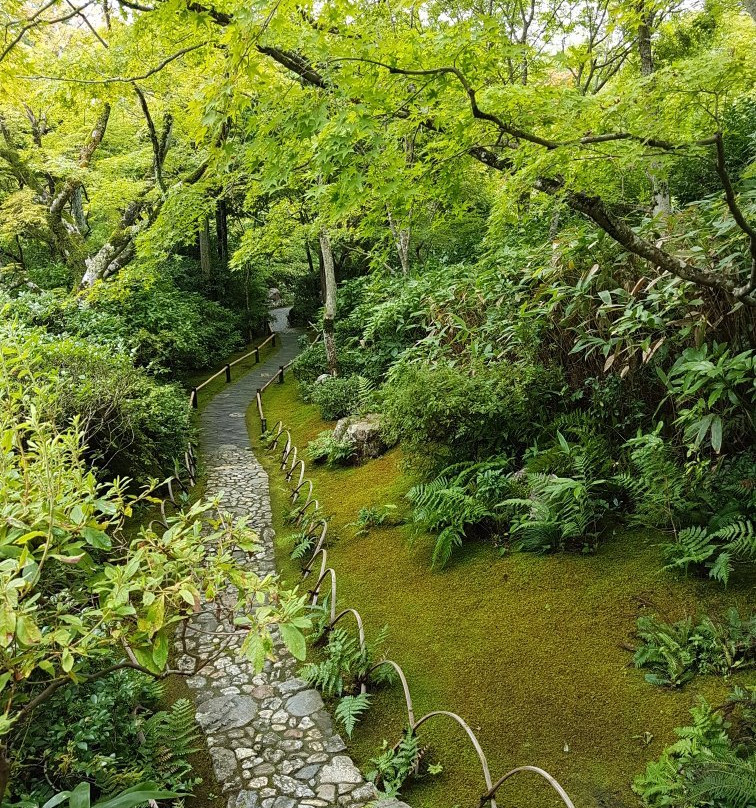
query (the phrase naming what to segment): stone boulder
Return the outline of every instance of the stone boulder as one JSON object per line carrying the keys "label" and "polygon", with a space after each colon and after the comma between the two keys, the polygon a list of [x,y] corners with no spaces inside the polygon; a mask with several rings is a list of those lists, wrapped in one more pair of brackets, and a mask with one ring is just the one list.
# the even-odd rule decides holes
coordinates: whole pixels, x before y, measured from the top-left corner
{"label": "stone boulder", "polygon": [[268,299],[270,307],[276,307],[281,305],[282,301],[282,297],[279,288],[270,288],[268,291]]}
{"label": "stone boulder", "polygon": [[333,438],[338,441],[350,441],[355,447],[355,456],[360,461],[370,458],[376,458],[383,454],[389,447],[382,430],[382,415],[375,413],[365,415],[343,418],[338,421],[333,432]]}
{"label": "stone boulder", "polygon": [[333,378],[332,374],[326,373],[321,374],[315,379],[314,384],[317,385],[321,384]]}

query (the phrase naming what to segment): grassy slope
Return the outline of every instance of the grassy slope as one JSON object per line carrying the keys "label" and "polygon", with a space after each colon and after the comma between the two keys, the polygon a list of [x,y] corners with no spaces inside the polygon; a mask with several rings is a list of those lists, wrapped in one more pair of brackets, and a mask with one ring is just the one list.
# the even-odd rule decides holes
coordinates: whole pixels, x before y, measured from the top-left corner
{"label": "grassy slope", "polygon": [[[369,634],[389,625],[388,653],[405,668],[418,715],[436,708],[457,711],[474,728],[488,756],[494,778],[515,765],[530,763],[546,768],[560,780],[578,807],[637,805],[628,783],[674,738],[673,728],[685,724],[696,693],[704,693],[717,704],[729,687],[713,678],[699,678],[679,693],[650,686],[640,672],[628,667],[631,655],[619,645],[630,638],[636,616],[647,608],[673,619],[701,607],[716,610],[733,603],[745,608],[749,593],[745,585],[723,592],[708,581],[685,581],[660,571],[658,536],[637,532],[620,534],[605,542],[595,556],[564,555],[499,557],[490,547],[468,545],[447,569],[433,573],[428,566],[432,537],[419,537],[410,545],[408,526],[377,529],[357,539],[351,526],[361,506],[392,502],[400,506],[409,482],[400,469],[399,449],[361,467],[330,471],[309,465],[317,496],[332,518],[329,563],[338,571],[338,605],[359,608]],[[458,728],[442,719],[421,731],[433,757],[444,764],[444,773],[408,788],[404,796],[416,808],[475,806],[483,783],[474,753]],[[368,717],[356,732],[351,752],[364,765],[385,738],[394,743],[405,721],[399,686],[379,694]],[[269,423],[282,418],[300,449],[327,426],[314,408],[297,401],[294,382],[266,392],[265,404]],[[499,804],[536,808],[561,804],[542,783],[523,774],[500,791]],[[298,581],[296,568],[289,557],[282,514],[286,511],[288,490],[262,454],[270,468],[280,567],[291,582]],[[259,434],[259,424],[251,409],[248,415],[252,438]]]}

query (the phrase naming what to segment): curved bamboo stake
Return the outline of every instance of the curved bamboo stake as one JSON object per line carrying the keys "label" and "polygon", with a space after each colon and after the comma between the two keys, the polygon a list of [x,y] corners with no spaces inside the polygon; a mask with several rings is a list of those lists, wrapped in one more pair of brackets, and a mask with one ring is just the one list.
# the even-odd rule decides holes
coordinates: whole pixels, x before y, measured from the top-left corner
{"label": "curved bamboo stake", "polygon": [[[420,726],[433,718],[443,716],[451,718],[461,726],[468,736],[478,756],[481,765],[486,786],[488,790],[487,794],[491,794],[495,792],[491,778],[487,759],[477,738],[472,730],[466,722],[458,715],[449,711],[434,711],[425,715],[411,726],[411,730],[414,734]],[[489,797],[492,808],[497,808],[497,804],[493,795]]]}
{"label": "curved bamboo stake", "polygon": [[341,611],[330,623],[329,628],[333,628],[343,617],[352,614],[355,618],[358,628],[360,648],[364,650],[365,644],[365,635],[362,618],[357,610],[352,608],[348,608]]}
{"label": "curved bamboo stake", "polygon": [[407,680],[402,668],[393,660],[387,659],[379,662],[372,666],[368,672],[368,676],[379,667],[383,665],[390,665],[397,673],[400,679],[404,693],[408,716],[409,725],[414,727],[415,721],[414,708]]}
{"label": "curved bamboo stake", "polygon": [[329,566],[320,576],[312,592],[313,596],[311,604],[313,606],[317,605],[322,582],[328,574],[330,577],[331,583],[330,602],[330,615],[329,617],[330,623],[333,623],[336,613],[336,595],[337,587],[335,570]]}
{"label": "curved bamboo stake", "polygon": [[296,464],[297,460],[298,450],[298,446],[294,445],[291,452],[287,458],[287,463],[289,462],[289,458],[291,458],[291,465],[288,470],[286,474],[286,480],[289,481],[291,472]]}
{"label": "curved bamboo stake", "polygon": [[[305,466],[304,462],[301,458],[295,466],[300,465],[299,479],[295,487],[297,487],[301,484],[304,479],[305,471]],[[291,478],[293,475],[294,468],[292,468],[287,479],[291,482]]]}
{"label": "curved bamboo stake", "polygon": [[277,447],[280,437],[284,430],[283,427],[283,423],[280,419],[273,428],[276,433],[270,446],[270,451],[276,451]]}
{"label": "curved bamboo stake", "polygon": [[313,485],[312,480],[308,478],[306,479],[303,478],[299,483],[293,490],[291,496],[291,501],[295,503],[298,498],[302,488],[305,483],[309,483],[309,491],[307,497],[307,502],[311,499],[313,491]]}
{"label": "curved bamboo stake", "polygon": [[324,520],[321,520],[323,525],[320,538],[318,540],[310,560],[304,569],[303,574],[303,578],[308,577],[312,563],[319,551],[324,549],[325,542],[328,526]]}
{"label": "curved bamboo stake", "polygon": [[513,776],[521,772],[533,772],[546,780],[549,784],[557,793],[567,808],[574,808],[574,805],[565,791],[555,778],[546,771],[538,767],[529,765],[522,765],[511,770],[501,777],[491,788],[487,793],[480,798],[479,808],[483,808],[486,802],[490,800],[492,805],[495,805],[494,797],[499,787],[507,780]]}
{"label": "curved bamboo stake", "polygon": [[286,429],[287,440],[282,453],[280,467],[283,471],[290,452],[292,448],[292,441],[290,432]]}
{"label": "curved bamboo stake", "polygon": [[295,525],[300,526],[303,520],[306,511],[310,506],[314,504],[313,514],[319,511],[320,508],[319,501],[315,499],[312,499],[303,506],[299,511],[297,516],[295,520]]}
{"label": "curved bamboo stake", "polygon": [[313,554],[307,566],[303,572],[302,577],[303,581],[307,579],[311,573],[314,562],[318,555],[322,553],[321,568],[318,576],[322,576],[327,566],[327,550],[320,546]]}

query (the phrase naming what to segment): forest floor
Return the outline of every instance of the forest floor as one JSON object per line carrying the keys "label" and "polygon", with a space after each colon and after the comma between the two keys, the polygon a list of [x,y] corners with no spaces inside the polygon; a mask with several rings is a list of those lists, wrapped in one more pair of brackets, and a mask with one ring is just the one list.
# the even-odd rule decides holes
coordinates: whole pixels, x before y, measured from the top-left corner
{"label": "forest floor", "polygon": [[[501,555],[488,544],[470,542],[443,571],[432,571],[429,566],[433,537],[415,534],[410,524],[376,528],[361,537],[353,524],[361,507],[394,503],[400,515],[408,512],[403,496],[413,482],[403,469],[401,450],[396,449],[359,467],[334,470],[307,464],[316,497],[330,517],[329,563],[337,570],[339,607],[353,606],[362,613],[369,639],[385,625],[390,630],[385,650],[407,673],[417,716],[436,708],[456,711],[473,727],[487,754],[494,778],[516,765],[531,764],[547,769],[562,783],[578,808],[622,808],[639,804],[630,788],[633,777],[675,739],[674,728],[689,723],[689,711],[699,693],[719,705],[733,683],[743,683],[748,674],[735,675],[729,682],[702,676],[678,691],[648,685],[642,672],[633,668],[628,648],[638,614],[654,612],[671,621],[701,610],[716,614],[733,604],[746,611],[753,581],[736,582],[726,591],[709,580],[687,579],[662,571],[659,534],[626,530],[604,540],[596,554]],[[402,795],[415,808],[448,808],[477,805],[483,782],[473,749],[457,726],[443,721],[424,726],[420,737],[429,748],[429,759],[443,764],[443,772],[410,785]],[[349,751],[363,768],[379,751],[383,741],[396,742],[406,721],[404,704],[398,684],[379,693],[355,734]],[[321,421],[316,408],[299,401],[295,381],[271,387],[264,398],[269,424],[281,418],[302,454],[308,441],[334,425]],[[258,454],[270,473],[278,567],[290,585],[299,582],[298,566],[289,557],[291,528],[283,523],[289,507],[288,490],[271,455]],[[501,790],[498,804],[533,808],[562,805],[544,782],[524,775]],[[252,440],[259,446],[259,420],[251,407],[247,419]]]}

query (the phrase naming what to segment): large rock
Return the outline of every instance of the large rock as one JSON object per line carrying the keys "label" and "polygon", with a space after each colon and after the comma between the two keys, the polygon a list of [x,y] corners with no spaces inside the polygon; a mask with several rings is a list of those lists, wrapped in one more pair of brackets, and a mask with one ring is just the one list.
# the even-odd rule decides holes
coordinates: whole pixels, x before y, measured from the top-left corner
{"label": "large rock", "polygon": [[226,731],[248,725],[257,715],[257,705],[252,697],[245,695],[231,694],[218,696],[205,701],[197,707],[197,721],[206,732]]}
{"label": "large rock", "polygon": [[387,450],[388,445],[383,435],[382,426],[382,415],[375,413],[365,415],[343,418],[338,421],[333,432],[333,438],[338,441],[350,441],[355,447],[355,456],[360,460],[379,457]]}
{"label": "large rock", "polygon": [[268,298],[270,306],[280,306],[282,302],[282,299],[280,291],[278,288],[270,288],[268,291]]}

